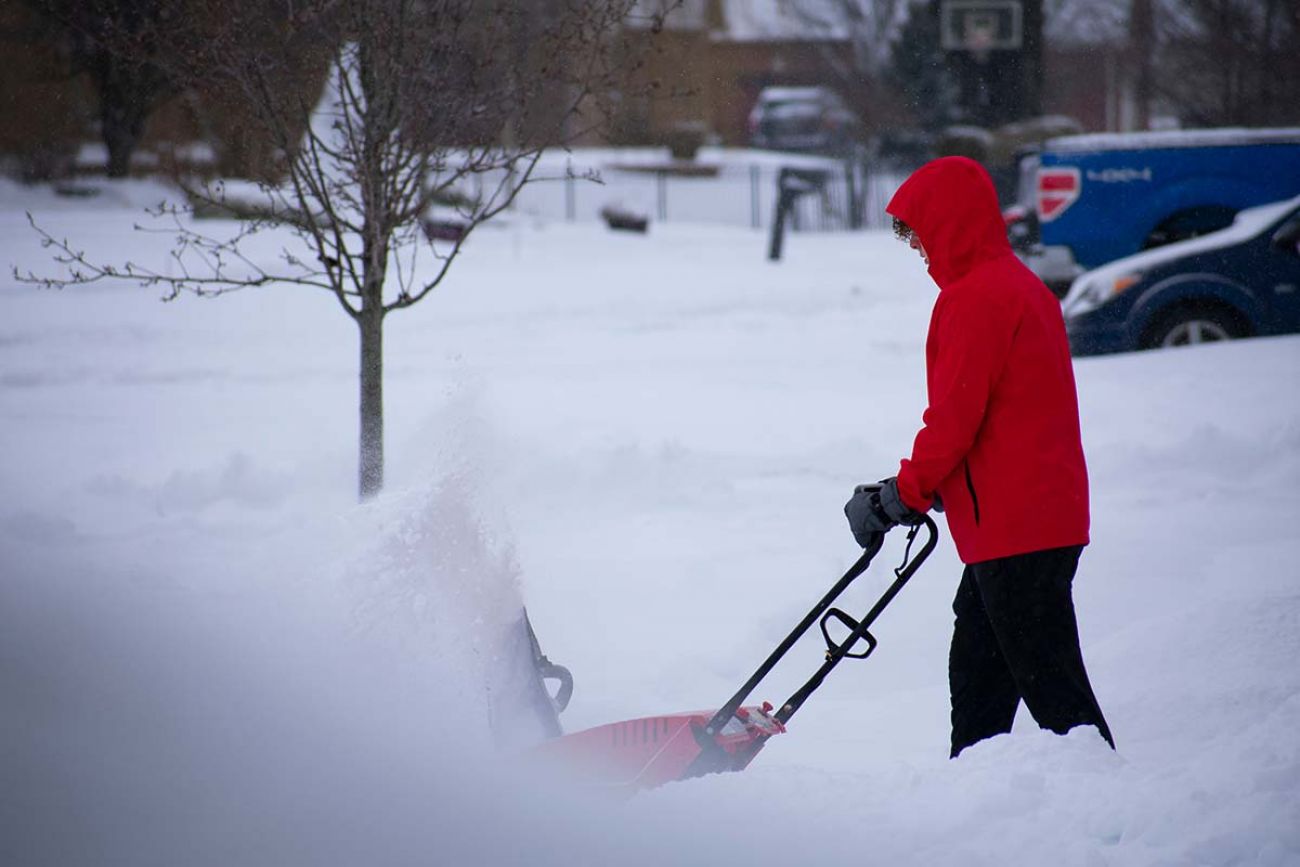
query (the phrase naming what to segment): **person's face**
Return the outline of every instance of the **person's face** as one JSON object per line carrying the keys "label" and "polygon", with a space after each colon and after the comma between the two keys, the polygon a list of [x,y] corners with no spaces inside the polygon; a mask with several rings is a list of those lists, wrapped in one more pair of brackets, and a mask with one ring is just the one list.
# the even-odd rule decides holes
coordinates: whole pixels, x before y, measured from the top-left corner
{"label": "person's face", "polygon": [[917,236],[914,231],[909,238],[909,246],[913,249],[917,251],[927,265],[929,265],[929,259],[924,247]]}

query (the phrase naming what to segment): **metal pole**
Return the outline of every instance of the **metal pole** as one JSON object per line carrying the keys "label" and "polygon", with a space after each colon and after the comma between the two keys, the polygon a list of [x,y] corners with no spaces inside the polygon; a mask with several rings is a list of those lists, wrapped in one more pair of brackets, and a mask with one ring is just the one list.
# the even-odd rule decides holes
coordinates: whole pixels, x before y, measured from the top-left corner
{"label": "metal pole", "polygon": [[770,261],[779,261],[781,257],[787,214],[793,208],[794,202],[793,195],[780,187],[778,194],[775,209],[774,219],[770,236],[768,257]]}
{"label": "metal pole", "polygon": [[572,174],[568,174],[565,181],[566,211],[566,218],[568,222],[574,222],[576,218],[576,199],[575,180]]}
{"label": "metal pole", "polygon": [[760,171],[758,165],[750,165],[750,172],[751,221],[751,227],[757,229],[761,227],[761,212],[759,199],[760,195]]}
{"label": "metal pole", "polygon": [[861,228],[856,169],[853,158],[847,158],[844,165],[845,183],[845,189],[847,201],[847,228],[852,230]]}
{"label": "metal pole", "polygon": [[667,173],[662,168],[656,172],[656,176],[658,199],[658,219],[665,222],[667,218]]}

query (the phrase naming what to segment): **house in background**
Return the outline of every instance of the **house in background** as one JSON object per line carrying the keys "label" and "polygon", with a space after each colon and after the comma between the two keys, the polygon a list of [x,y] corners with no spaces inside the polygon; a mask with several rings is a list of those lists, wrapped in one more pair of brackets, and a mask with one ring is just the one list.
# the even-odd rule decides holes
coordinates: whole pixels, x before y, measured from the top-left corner
{"label": "house in background", "polygon": [[[652,104],[628,108],[635,121],[621,126],[615,143],[661,143],[682,127],[706,131],[718,144],[741,145],[748,142],[747,116],[763,87],[775,85],[827,85],[859,113],[868,130],[904,122],[905,112],[899,111],[899,95],[861,71],[854,40],[835,12],[846,4],[826,0],[686,0],[668,16],[668,33],[659,51],[651,53],[643,74],[664,84]],[[1160,0],[1017,0],[1041,4],[1043,27],[1042,114],[1072,116],[1088,131],[1121,131],[1173,124],[1151,96],[1152,4]],[[937,14],[939,0],[916,0],[909,14]],[[642,0],[642,7],[659,8],[661,0]],[[820,6],[828,12],[814,17],[806,11]]]}
{"label": "house in background", "polygon": [[1044,73],[1043,100],[1045,113],[1072,116],[1088,131],[1130,131],[1148,128],[1151,124],[1150,97],[1141,98],[1142,50],[1151,51],[1150,33],[1130,32],[1130,0],[1048,0],[1044,22]]}
{"label": "house in background", "polygon": [[[109,157],[102,134],[103,108],[84,60],[77,57],[68,33],[39,12],[36,3],[0,3],[0,52],[6,63],[0,86],[0,172],[28,180],[44,180],[80,174],[104,174]],[[273,143],[258,135],[247,106],[225,89],[216,85],[191,91],[169,87],[160,89],[129,162],[130,172],[140,174],[181,172],[259,178],[276,171],[277,153]],[[282,82],[287,92],[313,103],[320,92],[327,68],[325,54],[297,48],[290,53],[294,73]],[[212,7],[210,15],[219,16],[219,7]]]}
{"label": "house in background", "polygon": [[[641,74],[648,80],[661,82],[655,99],[624,108],[629,121],[619,123],[612,137],[619,144],[661,143],[684,129],[703,132],[710,139],[724,145],[744,145],[749,141],[748,116],[762,88],[773,85],[828,85],[870,122],[866,96],[868,82],[853,73],[853,46],[845,31],[800,13],[796,5],[780,0],[686,0],[667,16],[666,29],[648,55]],[[635,31],[639,17],[634,13],[628,26]],[[643,6],[658,8],[656,0],[643,0]]]}
{"label": "house in background", "polygon": [[[980,0],[899,0],[888,24],[844,11],[890,9],[890,0],[679,0],[668,15],[665,30],[651,34],[648,15],[672,0],[639,0],[623,34],[630,48],[626,66],[640,83],[657,83],[653,98],[612,95],[614,124],[605,136],[590,135],[580,144],[661,145],[683,138],[741,147],[749,142],[748,117],[763,87],[819,85],[834,89],[870,132],[916,126],[899,93],[882,79],[890,44],[909,15],[937,15],[944,2],[972,3]],[[1120,131],[1173,126],[1272,125],[1300,122],[1300,48],[1295,21],[1283,14],[1294,0],[1216,0],[1225,8],[1255,10],[1231,28],[1216,26],[1213,14],[1180,0],[990,0],[984,5],[1013,4],[1042,11],[1041,113],[1073,118],[1087,131]],[[97,100],[85,77],[70,66],[66,46],[32,11],[32,3],[0,4],[0,48],[9,62],[0,81],[0,166],[5,172],[35,178],[102,169]],[[143,171],[166,169],[166,162],[199,161],[222,175],[247,176],[268,172],[275,162],[274,149],[250,133],[237,105],[217,87],[207,92],[187,92],[164,99],[150,116],[136,160]],[[310,101],[319,90],[325,67],[304,57],[292,87]],[[871,62],[864,62],[864,43],[873,46]]]}

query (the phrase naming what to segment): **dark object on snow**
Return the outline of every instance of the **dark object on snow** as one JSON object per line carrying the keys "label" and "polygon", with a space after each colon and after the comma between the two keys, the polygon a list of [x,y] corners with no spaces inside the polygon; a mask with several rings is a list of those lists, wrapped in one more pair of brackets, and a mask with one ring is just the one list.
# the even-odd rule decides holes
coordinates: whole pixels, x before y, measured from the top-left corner
{"label": "dark object on snow", "polygon": [[[711,773],[744,770],[772,735],[784,733],[786,724],[843,658],[864,659],[874,651],[878,642],[868,629],[932,552],[938,539],[934,521],[926,517],[908,533],[904,562],[894,570],[895,579],[861,620],[830,606],[866,570],[883,544],[884,534],[877,534],[858,560],[775,649],[738,691],[717,711],[678,713],[607,724],[544,742],[535,755],[540,761],[569,769],[591,783],[628,792]],[[826,645],[824,664],[774,713],[773,705],[742,706],[750,694],[779,661],[816,622]],[[914,557],[910,550],[921,525],[929,535]],[[845,634],[843,638],[832,637],[831,630]]]}
{"label": "dark object on snow", "polygon": [[[565,667],[551,662],[543,653],[530,620],[525,609],[523,620],[530,640],[532,656],[539,680],[543,683],[545,693],[554,708],[557,715],[566,709],[571,699],[573,690],[573,679],[569,670]],[[557,681],[558,685],[555,694],[551,693],[544,685],[546,681]],[[556,735],[563,733],[557,730]]]}
{"label": "dark object on snow", "polygon": [[[554,738],[564,734],[558,716],[569,703],[573,689],[573,679],[567,668],[553,663],[543,654],[525,609],[512,627],[499,656],[504,663],[500,668],[498,680],[490,685],[490,723],[496,741],[503,748],[516,748],[534,745],[548,738]],[[559,682],[554,693],[546,686],[548,681]]]}
{"label": "dark object on snow", "polygon": [[426,238],[430,241],[460,242],[464,238],[468,228],[465,223],[459,221],[447,219],[425,218],[422,222],[422,227]]}
{"label": "dark object on snow", "polygon": [[687,121],[677,123],[669,130],[666,141],[672,158],[679,161],[693,161],[696,157],[698,151],[708,137],[708,128],[702,121]]}
{"label": "dark object on snow", "polygon": [[781,169],[778,176],[778,196],[775,216],[770,241],[768,258],[772,261],[780,261],[787,215],[793,208],[798,197],[807,193],[820,193],[824,191],[829,178],[829,172],[818,169],[799,169],[786,167]]}
{"label": "dark object on snow", "polygon": [[612,206],[606,206],[600,211],[600,215],[606,222],[609,228],[613,230],[628,231],[640,233],[646,233],[648,229],[649,218],[644,215],[638,214]]}
{"label": "dark object on snow", "polygon": [[1010,731],[1018,704],[1022,700],[1040,726],[1061,735],[1078,725],[1094,725],[1113,749],[1115,743],[1092,689],[1081,654],[1071,588],[1082,546],[1069,546],[966,565],[953,606],[956,617],[949,662],[952,717],[952,758],[974,742]]}

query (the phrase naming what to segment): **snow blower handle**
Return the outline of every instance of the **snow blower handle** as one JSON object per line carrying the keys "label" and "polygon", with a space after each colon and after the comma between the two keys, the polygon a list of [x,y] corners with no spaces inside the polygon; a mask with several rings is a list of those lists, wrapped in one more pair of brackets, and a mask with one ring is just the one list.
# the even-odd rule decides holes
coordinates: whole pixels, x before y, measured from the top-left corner
{"label": "snow blower handle", "polygon": [[[756,686],[814,623],[820,623],[828,646],[825,662],[809,681],[782,706],[776,717],[782,723],[788,720],[808,696],[817,688],[828,673],[843,658],[865,658],[875,647],[875,638],[868,633],[869,627],[935,547],[937,540],[937,530],[932,519],[925,515],[921,523],[910,529],[908,548],[903,564],[895,570],[895,580],[868,614],[859,621],[830,606],[847,587],[866,570],[883,545],[884,533],[876,534],[860,557],[758,668],[745,684],[710,719],[703,731],[710,736],[716,735],[728,723]],[[833,617],[851,630],[844,642],[833,642],[826,630],[826,622]],[[928,538],[916,556],[908,559],[916,532],[923,526],[927,529]],[[867,641],[867,650],[853,653],[852,648],[861,640]]]}
{"label": "snow blower handle", "polygon": [[[831,609],[821,618],[822,629],[827,645],[825,661],[812,677],[783,704],[774,717],[784,725],[820,685],[833,668],[844,658],[866,659],[875,649],[878,643],[868,630],[878,617],[927,558],[936,546],[938,533],[934,521],[927,515],[923,515],[921,522],[911,527],[908,533],[907,544],[902,563],[894,570],[895,579],[861,620],[856,620],[838,609]],[[851,629],[848,635],[842,642],[833,642],[826,628],[826,621],[833,617]],[[927,538],[915,556],[911,556],[912,545],[921,526],[926,528]],[[852,648],[861,640],[867,641],[867,650],[853,653]]]}

